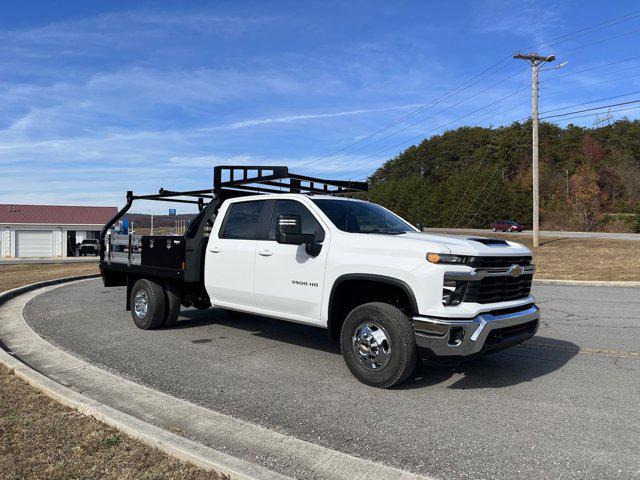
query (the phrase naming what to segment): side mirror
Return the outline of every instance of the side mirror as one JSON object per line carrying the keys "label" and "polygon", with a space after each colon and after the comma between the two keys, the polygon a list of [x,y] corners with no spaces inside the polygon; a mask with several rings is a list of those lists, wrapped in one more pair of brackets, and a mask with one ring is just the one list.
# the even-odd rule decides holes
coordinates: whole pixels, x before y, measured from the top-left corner
{"label": "side mirror", "polygon": [[277,219],[276,241],[281,244],[301,245],[306,244],[305,250],[308,255],[314,257],[319,255],[323,245],[315,242],[315,234],[302,234],[301,216],[296,214],[286,214],[284,215],[279,215]]}
{"label": "side mirror", "polygon": [[416,223],[415,226],[417,228],[422,232],[424,227],[423,226],[421,223]]}
{"label": "side mirror", "polygon": [[284,214],[278,216],[277,221],[276,241],[279,243],[284,244],[300,245],[315,242],[315,236],[312,234],[302,234],[302,227],[301,216],[296,214]]}

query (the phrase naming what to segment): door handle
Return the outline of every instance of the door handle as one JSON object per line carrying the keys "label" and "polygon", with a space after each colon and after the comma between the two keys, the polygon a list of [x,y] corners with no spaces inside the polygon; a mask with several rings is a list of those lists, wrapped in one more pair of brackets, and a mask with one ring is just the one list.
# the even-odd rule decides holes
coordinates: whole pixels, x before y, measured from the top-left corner
{"label": "door handle", "polygon": [[209,250],[213,253],[218,253],[222,252],[222,249],[218,246],[214,246]]}
{"label": "door handle", "polygon": [[272,256],[273,254],[274,253],[270,250],[266,249],[262,250],[261,250],[257,253],[262,256]]}

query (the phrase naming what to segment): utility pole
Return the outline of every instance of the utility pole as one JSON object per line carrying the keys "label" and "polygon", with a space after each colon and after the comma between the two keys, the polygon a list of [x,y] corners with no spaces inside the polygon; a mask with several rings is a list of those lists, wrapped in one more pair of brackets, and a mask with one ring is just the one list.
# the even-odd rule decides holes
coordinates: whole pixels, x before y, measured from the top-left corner
{"label": "utility pole", "polygon": [[150,231],[150,235],[153,236],[154,234],[154,224],[153,220],[154,220],[152,211],[150,214],[151,216]]}
{"label": "utility pole", "polygon": [[556,60],[554,55],[544,56],[534,52],[529,54],[515,54],[513,58],[528,61],[532,66],[532,123],[533,127],[532,132],[532,161],[533,191],[533,248],[539,247],[539,183],[538,160],[538,75],[540,63],[552,62]]}

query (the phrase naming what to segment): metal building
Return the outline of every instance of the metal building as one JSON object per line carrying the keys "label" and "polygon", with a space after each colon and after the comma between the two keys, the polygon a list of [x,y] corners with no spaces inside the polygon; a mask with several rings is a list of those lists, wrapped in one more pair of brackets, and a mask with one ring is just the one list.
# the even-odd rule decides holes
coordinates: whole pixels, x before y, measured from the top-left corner
{"label": "metal building", "polygon": [[73,246],[87,238],[97,238],[103,225],[117,213],[116,207],[71,206],[38,205],[0,204],[0,258],[13,257],[39,257],[43,258],[72,256]]}

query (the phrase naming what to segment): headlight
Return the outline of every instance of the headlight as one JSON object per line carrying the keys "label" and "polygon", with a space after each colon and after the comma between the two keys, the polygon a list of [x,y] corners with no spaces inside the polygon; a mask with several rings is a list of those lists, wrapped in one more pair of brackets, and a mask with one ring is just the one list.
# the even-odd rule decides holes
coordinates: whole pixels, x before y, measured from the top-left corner
{"label": "headlight", "polygon": [[446,254],[432,253],[427,253],[426,257],[429,262],[436,264],[464,264],[466,261],[466,257],[464,256]]}

